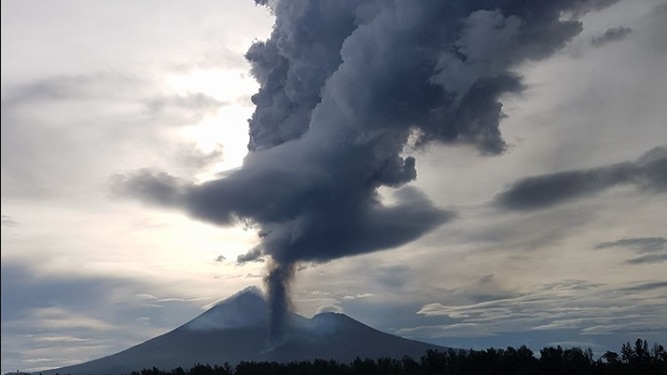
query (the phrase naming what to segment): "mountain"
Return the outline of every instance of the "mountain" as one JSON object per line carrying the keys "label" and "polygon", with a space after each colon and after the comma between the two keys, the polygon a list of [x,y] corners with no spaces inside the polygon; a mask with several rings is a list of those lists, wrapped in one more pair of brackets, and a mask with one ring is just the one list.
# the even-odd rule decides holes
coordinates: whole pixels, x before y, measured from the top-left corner
{"label": "mountain", "polygon": [[40,372],[44,375],[69,374],[75,375],[120,374],[154,367],[167,371],[179,367],[188,369],[197,363],[215,365],[221,365],[227,362],[233,365],[241,361],[272,361],[285,362],[318,359],[333,359],[340,362],[350,362],[357,358],[378,358],[383,357],[402,358],[405,354],[417,359],[429,349],[446,349],[434,345],[406,339],[378,331],[343,314],[335,313],[321,313],[309,319],[293,313],[289,317],[290,327],[283,342],[272,347],[267,345],[266,336],[268,320],[268,305],[259,289],[251,286],[217,304],[194,319],[167,333],[115,354],[81,364]]}

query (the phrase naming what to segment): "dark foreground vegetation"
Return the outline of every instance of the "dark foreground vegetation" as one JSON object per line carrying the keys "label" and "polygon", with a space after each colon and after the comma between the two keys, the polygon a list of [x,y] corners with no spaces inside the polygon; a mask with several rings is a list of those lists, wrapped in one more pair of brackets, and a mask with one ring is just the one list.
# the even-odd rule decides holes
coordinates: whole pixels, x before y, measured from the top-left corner
{"label": "dark foreground vegetation", "polygon": [[549,347],[540,350],[538,359],[533,351],[524,346],[519,348],[493,349],[474,351],[449,350],[444,352],[429,350],[418,361],[406,356],[402,360],[392,359],[357,359],[350,363],[341,363],[331,360],[320,360],[288,363],[266,362],[242,362],[234,367],[227,364],[220,366],[214,366],[198,364],[188,370],[180,368],[165,371],[155,368],[132,372],[131,375],[278,375],[388,375],[409,374],[420,375],[443,374],[606,374],[656,374],[667,375],[667,353],[662,345],[654,344],[650,349],[646,340],[637,339],[634,345],[627,343],[621,346],[620,354],[609,351],[596,360],[590,349]]}

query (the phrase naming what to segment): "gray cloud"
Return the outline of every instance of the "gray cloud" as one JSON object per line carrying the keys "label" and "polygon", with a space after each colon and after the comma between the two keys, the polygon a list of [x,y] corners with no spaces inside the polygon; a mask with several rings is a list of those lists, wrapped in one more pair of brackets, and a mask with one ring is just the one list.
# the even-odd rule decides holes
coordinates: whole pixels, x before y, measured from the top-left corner
{"label": "gray cloud", "polygon": [[148,110],[157,113],[174,109],[185,109],[196,113],[201,110],[208,111],[215,110],[226,103],[214,99],[201,93],[194,93],[182,96],[169,96],[149,99],[143,102]]}
{"label": "gray cloud", "polygon": [[373,278],[383,285],[389,287],[393,289],[399,289],[406,285],[410,276],[410,268],[404,265],[396,265],[398,266],[377,267],[377,270],[370,271],[374,274]]}
{"label": "gray cloud", "polygon": [[[536,286],[525,292],[519,293],[507,298],[494,298],[472,304],[448,305],[441,303],[426,304],[417,313],[418,315],[447,317],[451,319],[448,323],[400,329],[397,333],[415,337],[466,337],[493,336],[501,333],[516,332],[569,330],[584,335],[610,334],[623,332],[629,334],[651,330],[664,333],[667,329],[662,317],[665,305],[664,298],[655,298],[653,291],[667,286],[666,282],[649,282],[627,286],[593,283],[582,280],[564,280],[560,282]],[[618,294],[619,289],[634,293],[623,295]]]}
{"label": "gray cloud", "polygon": [[130,175],[117,174],[111,177],[111,196],[123,196],[131,194],[148,203],[157,204],[163,206],[177,206],[185,192],[188,183],[164,172],[142,169]]}
{"label": "gray cloud", "polygon": [[627,260],[626,263],[631,264],[644,264],[661,263],[667,261],[667,252],[661,254],[649,254],[645,255],[635,258]]}
{"label": "gray cloud", "polygon": [[18,222],[14,220],[11,216],[7,215],[2,215],[0,221],[1,225],[10,227],[17,226],[18,224]]}
{"label": "gray cloud", "polygon": [[220,145],[209,152],[204,152],[195,146],[197,145],[190,143],[192,144],[183,144],[175,150],[173,158],[185,167],[191,170],[197,170],[207,166],[217,161],[222,160],[223,154],[223,150]]}
{"label": "gray cloud", "polygon": [[461,215],[461,219],[456,223],[431,239],[431,246],[437,246],[441,244],[463,245],[476,244],[475,252],[506,252],[510,256],[525,256],[527,252],[532,252],[548,247],[553,247],[569,236],[579,228],[585,227],[595,220],[595,206],[586,211],[578,210],[573,216],[573,211],[568,207],[557,207],[549,210],[522,211],[512,215],[504,211],[498,211],[485,208],[477,212],[469,210]]}
{"label": "gray cloud", "polygon": [[647,291],[658,289],[667,288],[667,281],[652,281],[641,283],[623,288],[624,291],[630,291],[634,292]]}
{"label": "gray cloud", "polygon": [[626,263],[631,264],[644,264],[659,263],[667,261],[667,238],[661,237],[644,237],[642,238],[627,238],[614,241],[601,243],[595,246],[596,249],[602,249],[616,247],[627,248],[639,254],[640,256],[627,260]]}
{"label": "gray cloud", "polygon": [[488,284],[492,282],[494,275],[492,274],[488,274],[483,276],[479,279],[478,283],[482,285]]}
{"label": "gray cloud", "polygon": [[496,204],[501,207],[512,210],[528,210],[546,208],[575,199],[595,194],[615,186],[625,184],[635,185],[646,191],[657,193],[664,193],[667,189],[667,147],[661,146],[648,151],[634,162],[619,163],[585,170],[576,170],[526,178],[513,183],[507,190],[495,197]]}
{"label": "gray cloud", "polygon": [[237,262],[238,264],[242,264],[246,262],[263,262],[266,260],[262,257],[262,253],[260,248],[255,248],[237,257]]}
{"label": "gray cloud", "polygon": [[[15,360],[24,370],[36,365],[30,361],[38,358],[42,359],[38,366],[53,369],[68,361],[77,362],[126,349],[168,330],[201,312],[201,301],[181,297],[160,299],[153,297],[148,300],[140,296],[170,293],[150,281],[105,275],[93,276],[77,276],[70,272],[60,275],[34,269],[29,265],[3,259],[0,273],[1,283],[0,304],[3,342],[12,342],[10,346],[2,345],[3,366]],[[150,322],[139,325],[133,323],[150,315]],[[169,303],[169,309],[156,309],[155,305]],[[130,296],[119,304],[117,296]],[[53,353],[54,345],[58,346],[58,354]]]}
{"label": "gray cloud", "polygon": [[665,245],[667,244],[667,238],[661,237],[644,237],[640,238],[627,238],[609,242],[603,242],[595,246],[596,249],[600,249],[614,247],[625,247],[633,249],[639,252],[648,252],[657,251],[665,249]]}
{"label": "gray cloud", "polygon": [[57,76],[43,79],[25,84],[12,86],[7,88],[7,93],[2,101],[3,113],[14,113],[32,105],[44,105],[48,103],[63,103],[73,101],[82,101],[90,103],[99,102],[104,102],[108,105],[114,103],[137,104],[143,106],[144,114],[156,120],[160,126],[171,125],[181,125],[193,122],[227,104],[201,93],[191,93],[184,95],[171,94],[167,95],[155,91],[150,82],[120,74],[90,74],[73,76]]}
{"label": "gray cloud", "polygon": [[89,100],[103,98],[111,94],[108,83],[113,80],[116,85],[128,87],[137,83],[137,81],[131,78],[118,76],[112,77],[108,75],[99,74],[97,75],[59,76],[45,79],[13,87],[9,92],[8,96],[3,100],[3,104],[10,108],[32,102],[50,100],[84,99]]}
{"label": "gray cloud", "polygon": [[630,27],[618,26],[620,27],[611,28],[607,29],[604,34],[593,38],[591,41],[591,45],[598,47],[604,45],[608,43],[622,40],[626,38],[632,31]]}
{"label": "gray cloud", "polygon": [[[58,275],[45,274],[23,264],[12,261],[2,261],[1,281],[2,291],[1,295],[2,302],[0,306],[3,328],[14,321],[24,319],[27,314],[34,310],[53,308],[60,308],[75,311],[86,312],[119,327],[126,319],[147,314],[143,301],[127,301],[123,304],[115,304],[109,301],[116,292],[125,295],[147,295],[146,291],[155,291],[150,294],[160,293],[159,286],[149,282],[123,277]],[[175,305],[171,311],[153,315],[156,323],[170,329],[171,316],[178,315],[187,316],[198,313],[199,304]],[[193,301],[193,299],[180,298],[168,298],[172,301]],[[111,305],[118,307],[112,311],[108,311]],[[156,302],[164,302],[168,299],[161,299]]]}
{"label": "gray cloud", "polygon": [[108,175],[107,169],[116,170],[130,166],[147,154],[157,163],[192,172],[209,165],[221,157],[221,149],[203,152],[190,144],[174,139],[170,128],[191,124],[219,109],[224,104],[201,94],[178,95],[166,93],[152,82],[134,78],[121,74],[92,74],[73,76],[55,76],[20,85],[3,86],[2,113],[2,181],[4,194],[46,198],[71,192],[71,181],[78,181],[77,186],[102,183]]}

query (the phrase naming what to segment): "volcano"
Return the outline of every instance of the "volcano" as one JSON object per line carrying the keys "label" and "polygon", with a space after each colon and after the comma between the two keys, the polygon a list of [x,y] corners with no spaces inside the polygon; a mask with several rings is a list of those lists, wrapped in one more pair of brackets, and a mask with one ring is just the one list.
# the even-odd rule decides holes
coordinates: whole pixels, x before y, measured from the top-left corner
{"label": "volcano", "polygon": [[81,375],[125,374],[147,368],[155,367],[166,371],[179,367],[188,369],[197,364],[222,365],[226,362],[233,366],[241,361],[268,361],[285,362],[324,359],[346,363],[358,358],[401,358],[407,355],[418,359],[429,349],[446,350],[442,347],[404,338],[376,330],[344,314],[330,312],[318,314],[309,319],[294,313],[290,313],[288,330],[280,344],[267,344],[268,305],[260,289],[251,287],[243,290],[217,304],[194,319],[169,332],[115,354],[80,364],[39,372],[44,375],[66,374]]}

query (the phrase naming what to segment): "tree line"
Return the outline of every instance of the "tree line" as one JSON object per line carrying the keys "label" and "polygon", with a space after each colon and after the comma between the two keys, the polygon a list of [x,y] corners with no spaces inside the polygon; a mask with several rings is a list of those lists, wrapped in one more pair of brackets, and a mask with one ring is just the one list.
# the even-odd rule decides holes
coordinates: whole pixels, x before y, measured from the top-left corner
{"label": "tree line", "polygon": [[342,363],[332,360],[320,360],[284,363],[272,362],[240,362],[234,367],[225,362],[223,366],[198,364],[187,370],[180,367],[167,371],[154,368],[131,372],[131,375],[433,375],[437,374],[446,375],[473,374],[485,375],[498,374],[535,375],[580,374],[656,374],[667,375],[667,353],[662,345],[654,344],[650,349],[646,340],[637,339],[633,346],[629,343],[623,344],[620,353],[608,351],[595,360],[591,349],[584,350],[578,347],[564,349],[560,346],[541,349],[538,356],[530,349],[525,346],[517,348],[474,350],[458,350],[450,349],[445,351],[429,350],[418,360],[407,356],[401,359],[382,358],[376,359],[364,359],[358,358],[349,363]]}

